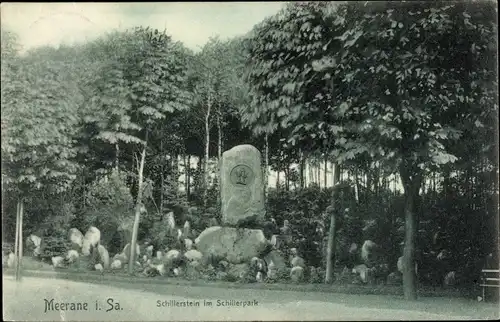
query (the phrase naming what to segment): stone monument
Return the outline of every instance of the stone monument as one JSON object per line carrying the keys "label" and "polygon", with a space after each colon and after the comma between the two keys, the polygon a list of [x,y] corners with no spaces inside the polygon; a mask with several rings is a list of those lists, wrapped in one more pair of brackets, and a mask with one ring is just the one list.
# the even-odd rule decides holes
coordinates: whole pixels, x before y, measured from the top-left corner
{"label": "stone monument", "polygon": [[260,152],[254,147],[250,145],[239,145],[223,153],[220,166],[221,176],[221,194],[222,222],[221,226],[212,226],[203,231],[195,241],[196,247],[206,256],[214,256],[218,258],[223,258],[230,263],[235,264],[245,263],[254,257],[258,257],[268,247],[269,243],[261,229],[248,229],[252,227],[259,227],[263,223],[265,214],[264,197],[264,189],[262,176]]}
{"label": "stone monument", "polygon": [[222,224],[229,226],[240,226],[252,221],[260,222],[264,220],[265,211],[264,200],[264,191],[263,178],[261,164],[261,155],[258,149],[251,145],[239,145],[223,153],[220,167],[221,177]]}

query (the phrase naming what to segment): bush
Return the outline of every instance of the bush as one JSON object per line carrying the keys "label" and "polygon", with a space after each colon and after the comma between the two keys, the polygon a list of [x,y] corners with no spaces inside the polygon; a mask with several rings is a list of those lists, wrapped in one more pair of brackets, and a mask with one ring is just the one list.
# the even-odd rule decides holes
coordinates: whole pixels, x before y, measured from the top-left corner
{"label": "bush", "polygon": [[111,245],[111,241],[121,225],[125,222],[129,222],[134,215],[134,200],[129,189],[126,184],[126,175],[121,172],[113,171],[109,176],[102,178],[91,184],[87,192],[86,199],[86,209],[83,220],[84,228],[82,231],[86,231],[87,227],[93,226],[97,227],[101,232],[101,243],[107,246],[110,251],[118,250],[121,245]]}
{"label": "bush", "polygon": [[52,257],[60,256],[65,257],[67,253],[70,248],[70,244],[67,240],[66,236],[61,236],[60,234],[53,236],[48,236],[42,239],[41,251],[40,258],[43,262],[52,263]]}

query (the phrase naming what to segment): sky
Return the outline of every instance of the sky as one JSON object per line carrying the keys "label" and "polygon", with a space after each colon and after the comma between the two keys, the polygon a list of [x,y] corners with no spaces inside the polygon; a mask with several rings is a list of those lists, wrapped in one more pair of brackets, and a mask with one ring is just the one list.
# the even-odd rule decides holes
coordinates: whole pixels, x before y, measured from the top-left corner
{"label": "sky", "polygon": [[121,30],[136,26],[148,26],[162,30],[166,29],[174,40],[181,41],[190,49],[197,50],[206,43],[209,37],[218,35],[223,39],[245,34],[257,23],[279,11],[285,2],[213,2],[127,3],[9,3],[1,2],[1,23],[2,27],[14,32],[18,35],[24,50],[43,45],[71,44],[94,39],[106,33],[116,29]]}

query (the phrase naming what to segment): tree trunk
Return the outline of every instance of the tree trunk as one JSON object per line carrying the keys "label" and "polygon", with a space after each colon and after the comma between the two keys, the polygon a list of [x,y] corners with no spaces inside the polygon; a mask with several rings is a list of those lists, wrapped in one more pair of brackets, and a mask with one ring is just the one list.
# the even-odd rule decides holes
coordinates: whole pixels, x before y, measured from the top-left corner
{"label": "tree trunk", "polygon": [[174,154],[172,158],[172,182],[174,194],[177,198],[178,197],[179,187],[179,156],[177,152],[176,151],[172,154]]}
{"label": "tree trunk", "polygon": [[190,200],[191,184],[190,186],[191,174],[191,168],[190,163],[191,165],[190,157],[189,153],[187,156],[187,160],[186,177],[186,197],[188,201]]}
{"label": "tree trunk", "polygon": [[358,205],[359,203],[359,179],[358,170],[359,169],[355,168],[354,173],[354,179],[355,187],[354,185],[355,195],[355,200]]}
{"label": "tree trunk", "polygon": [[18,199],[16,215],[16,229],[15,252],[15,280],[20,281],[22,276],[21,275],[22,262],[23,254],[23,203],[22,199]]}
{"label": "tree trunk", "polygon": [[187,156],[184,152],[183,156],[184,174],[184,190],[186,194],[186,198],[187,198],[188,184],[188,171]]}
{"label": "tree trunk", "polygon": [[265,137],[265,143],[264,170],[264,191],[266,198],[267,196],[268,189],[269,183],[269,148],[268,135],[266,132]]}
{"label": "tree trunk", "polygon": [[279,189],[280,187],[280,172],[278,169],[277,174],[276,188]]}
{"label": "tree trunk", "polygon": [[118,172],[119,168],[119,153],[120,155],[119,143],[117,143],[119,142],[115,143],[115,168]]}
{"label": "tree trunk", "polygon": [[367,201],[371,200],[372,192],[372,174],[370,170],[368,170],[366,174],[366,201],[369,202]]}
{"label": "tree trunk", "polygon": [[450,171],[449,169],[445,169],[445,170],[443,173],[443,189],[444,197],[446,198],[450,192],[450,184],[451,186],[450,179]]}
{"label": "tree trunk", "polygon": [[401,166],[400,173],[403,184],[405,201],[404,209],[405,219],[405,236],[403,260],[403,282],[404,298],[407,300],[415,300],[417,297],[417,282],[415,264],[415,251],[417,235],[417,226],[418,222],[415,210],[415,206],[418,196],[422,178],[420,174],[411,173],[405,166]]}
{"label": "tree trunk", "polygon": [[327,186],[327,161],[328,163],[327,159],[327,155],[325,153],[324,168],[324,187],[326,190]]}
{"label": "tree trunk", "polygon": [[146,134],[144,146],[141,154],[141,158],[138,171],[138,187],[136,203],[135,211],[135,215],[132,234],[131,247],[129,262],[128,267],[128,272],[131,276],[134,271],[135,263],[136,249],[140,219],[142,208],[143,180],[143,174],[145,163],[148,134],[146,129]]}
{"label": "tree trunk", "polygon": [[321,162],[318,156],[318,161],[317,174],[318,186],[321,190]]}
{"label": "tree trunk", "polygon": [[315,182],[314,174],[314,170],[312,164],[309,162],[308,161],[309,182]]}
{"label": "tree trunk", "polygon": [[164,173],[164,165],[163,158],[164,160],[163,147],[163,140],[160,140],[160,146],[161,166],[161,171],[160,198],[160,203],[159,201],[160,207],[159,205],[160,211],[160,215],[163,215],[164,194],[164,180],[165,182]]}
{"label": "tree trunk", "polygon": [[208,171],[209,152],[210,140],[210,129],[209,122],[212,105],[212,100],[210,92],[209,94],[207,104],[207,112],[205,116],[205,157],[203,169],[204,173],[203,192],[203,204],[205,208],[207,207],[209,174]]}
{"label": "tree trunk", "polygon": [[223,135],[222,130],[222,126],[220,112],[219,113],[217,116],[218,137],[218,160],[220,161],[222,158],[222,148],[223,150],[222,141],[222,137]]}
{"label": "tree trunk", "polygon": [[380,169],[377,165],[374,170],[373,182],[374,186],[374,192],[377,199],[380,195]]}
{"label": "tree trunk", "polygon": [[285,178],[285,190],[288,191],[289,191],[290,174],[290,170],[288,164],[287,166],[284,170]]}
{"label": "tree trunk", "polygon": [[299,153],[299,171],[300,183],[300,187],[302,190],[305,186],[305,173],[304,169],[305,165],[305,161],[304,154],[302,150],[300,150]]}
{"label": "tree trunk", "polygon": [[217,203],[218,207],[221,207],[221,166],[220,168],[222,157],[222,148],[223,150],[222,143],[222,128],[220,110],[220,104],[219,106],[219,110],[217,116],[218,139],[218,154],[217,173],[217,177],[218,187],[219,193],[217,193]]}
{"label": "tree trunk", "polygon": [[[330,215],[330,225],[328,235],[327,253],[326,264],[325,283],[328,284],[333,282],[334,276],[334,265],[335,261],[334,256],[336,235],[335,237],[336,227],[336,215],[334,210]],[[338,184],[340,177],[340,168],[337,162],[334,166],[333,181],[334,192],[332,197],[335,204],[338,195],[336,187]]]}
{"label": "tree trunk", "polygon": [[203,156],[199,156],[196,173],[197,173],[197,180],[196,185],[195,187],[196,191],[202,191],[203,189],[202,184],[203,186],[204,176],[203,170],[204,166],[203,163],[204,163]]}

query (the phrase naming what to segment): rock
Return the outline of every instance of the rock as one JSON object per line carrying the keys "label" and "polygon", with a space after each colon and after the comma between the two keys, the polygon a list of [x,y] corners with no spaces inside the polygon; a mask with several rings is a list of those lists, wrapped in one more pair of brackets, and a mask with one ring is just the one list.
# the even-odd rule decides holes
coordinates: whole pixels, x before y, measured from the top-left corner
{"label": "rock", "polygon": [[392,272],[387,276],[386,283],[389,285],[401,285],[402,283],[402,275],[398,272]]}
{"label": "rock", "polygon": [[304,276],[304,270],[302,267],[298,266],[294,267],[293,267],[290,272],[290,276],[291,280],[295,283],[297,283],[303,280]]}
{"label": "rock", "polygon": [[267,271],[267,263],[262,259],[258,258],[258,260],[256,264],[256,267],[258,271],[266,273]]}
{"label": "rock", "polygon": [[193,241],[190,239],[186,238],[185,240],[184,238],[184,243],[186,251],[187,250],[191,250],[193,245]]}
{"label": "rock", "polygon": [[75,250],[69,250],[67,254],[66,259],[69,263],[73,263],[77,261],[79,257],[79,255],[77,251]]}
{"label": "rock", "polygon": [[274,266],[277,271],[281,271],[285,269],[287,265],[286,264],[285,258],[282,256],[280,252],[276,250],[273,250],[267,254],[264,258],[269,268],[269,264],[273,261]]}
{"label": "rock", "polygon": [[32,255],[36,257],[37,255],[38,257],[41,253],[41,243],[42,239],[39,237],[33,234],[31,234],[27,239],[26,245],[26,249],[28,250],[32,250]]}
{"label": "rock", "polygon": [[166,222],[168,230],[174,230],[176,226],[175,221],[174,213],[172,212],[170,212],[166,214],[165,219],[166,217]]}
{"label": "rock", "polygon": [[180,266],[184,264],[185,260],[185,258],[181,252],[177,250],[174,249],[169,251],[163,256],[162,262],[169,268],[172,268]]}
{"label": "rock", "polygon": [[110,268],[113,270],[118,270],[122,268],[122,262],[120,260],[116,259],[111,263]]}
{"label": "rock", "polygon": [[178,267],[174,268],[173,272],[174,276],[179,277],[184,275],[184,271],[181,267]]}
{"label": "rock", "polygon": [[192,267],[199,269],[201,268],[201,265],[199,261],[191,261],[193,262],[189,262],[187,266]]}
{"label": "rock", "polygon": [[60,256],[56,256],[51,258],[52,262],[54,268],[63,267],[64,267],[63,262],[64,262],[64,258]]}
{"label": "rock", "polygon": [[122,253],[118,253],[120,254],[116,254],[113,258],[113,261],[118,260],[122,263],[122,264],[127,262],[127,260],[128,260],[126,255]]}
{"label": "rock", "polygon": [[86,233],[82,244],[82,252],[84,256],[86,256],[90,255],[91,247],[96,247],[100,240],[101,234],[98,228],[92,226],[89,229]]}
{"label": "rock", "polygon": [[147,266],[146,266],[142,272],[142,274],[148,277],[152,277],[160,275],[160,274],[156,266],[149,265]]}
{"label": "rock", "polygon": [[291,267],[300,267],[305,268],[306,266],[304,260],[300,256],[296,256],[292,258],[291,263]]}
{"label": "rock", "polygon": [[225,258],[229,263],[237,264],[247,262],[253,257],[258,257],[267,247],[268,243],[264,236],[263,232],[259,230],[240,228],[222,227],[217,226],[210,227],[203,231],[195,241],[196,246],[199,251],[205,255],[211,255],[220,258]]}
{"label": "rock", "polygon": [[169,251],[165,254],[164,258],[168,260],[174,260],[180,257],[181,253],[177,250],[174,249]]}
{"label": "rock", "polygon": [[101,245],[98,245],[97,250],[99,254],[100,263],[102,264],[104,269],[108,269],[110,265],[110,259],[109,254],[105,247]]}
{"label": "rock", "polygon": [[402,256],[398,258],[397,264],[397,268],[400,273],[403,273],[404,264],[403,263],[403,256]]}
{"label": "rock", "polygon": [[155,266],[160,276],[164,276],[165,275],[167,271],[165,265],[166,264],[159,264]]}
{"label": "rock", "polygon": [[372,241],[370,240],[366,240],[363,244],[361,250],[361,257],[364,263],[365,264],[369,267],[373,266],[376,261],[377,261],[378,251],[378,245]]}
{"label": "rock", "polygon": [[186,238],[190,238],[191,236],[191,226],[189,221],[185,221],[183,228],[183,234]]}
{"label": "rock", "polygon": [[102,265],[103,264],[97,263],[99,264],[95,264],[94,269],[95,267],[95,270],[100,272],[102,273],[104,269]]}
{"label": "rock", "polygon": [[76,245],[80,248],[83,246],[83,242],[84,238],[83,234],[76,228],[71,228],[69,231],[69,238],[70,242]]}
{"label": "rock", "polygon": [[16,258],[15,259],[15,254],[11,252],[12,253],[9,253],[7,260],[7,267],[12,268],[15,266]]}
{"label": "rock", "polygon": [[228,272],[228,276],[229,275],[235,279],[236,279],[240,280],[245,278],[248,274],[250,270],[249,264],[243,263],[241,264],[230,265]]}
{"label": "rock", "polygon": [[200,251],[192,249],[184,253],[184,257],[189,261],[191,262],[194,261],[201,261],[203,257],[203,255]]}
{"label": "rock", "polygon": [[444,278],[444,285],[447,286],[454,286],[456,283],[456,273],[455,271],[451,271],[446,274]]}
{"label": "rock", "polygon": [[[125,255],[127,260],[126,260],[128,263],[128,259],[130,255],[131,249],[130,243],[127,243],[124,248],[122,253]],[[136,249],[135,258],[137,259],[140,255],[141,254],[140,247],[137,243],[136,245]]]}
{"label": "rock", "polygon": [[267,270],[267,264],[264,260],[257,257],[253,257],[250,262],[250,268],[256,271],[260,271],[265,273]]}
{"label": "rock", "polygon": [[369,268],[364,264],[360,264],[362,265],[358,265],[353,268],[352,272],[359,275],[360,278],[363,283],[367,283],[369,280],[369,273],[370,275]]}
{"label": "rock", "polygon": [[230,265],[228,261],[223,260],[218,263],[218,269],[222,271],[227,271]]}
{"label": "rock", "polygon": [[277,271],[276,266],[272,260],[268,263],[267,269],[268,267],[267,274],[267,279],[271,281],[273,281],[277,279]]}
{"label": "rock", "polygon": [[232,226],[240,226],[252,222],[260,222],[264,220],[265,213],[264,200],[264,186],[262,177],[261,162],[261,154],[254,146],[248,145],[239,145],[223,153],[220,167],[221,173],[222,224]]}
{"label": "rock", "polygon": [[277,242],[278,236],[276,235],[272,235],[270,241],[270,243],[273,248],[273,249],[277,249],[278,244]]}

